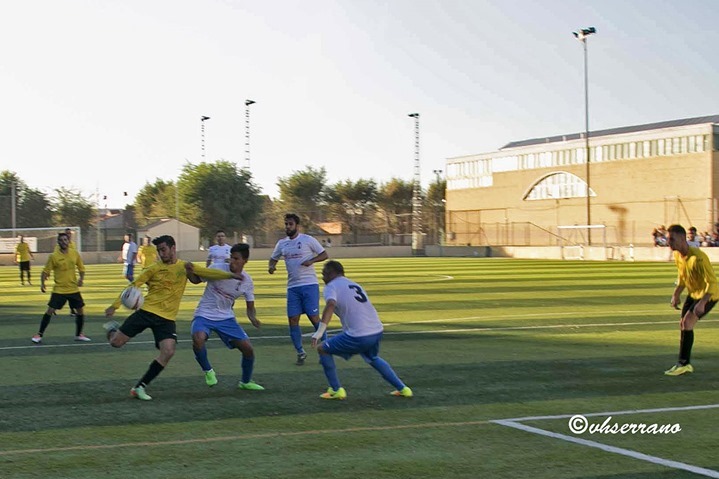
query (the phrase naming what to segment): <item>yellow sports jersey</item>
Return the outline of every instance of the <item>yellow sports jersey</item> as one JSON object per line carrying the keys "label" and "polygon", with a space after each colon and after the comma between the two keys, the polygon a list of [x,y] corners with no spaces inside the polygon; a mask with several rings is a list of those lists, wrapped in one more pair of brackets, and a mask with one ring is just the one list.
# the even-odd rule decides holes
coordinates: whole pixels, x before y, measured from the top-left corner
{"label": "yellow sports jersey", "polygon": [[707,294],[711,294],[711,300],[715,301],[719,300],[719,288],[713,267],[707,255],[697,247],[689,247],[686,258],[676,251],[673,252],[674,258],[678,271],[677,286],[683,286],[687,289],[689,296],[695,299],[700,299]]}
{"label": "yellow sports jersey", "polygon": [[16,260],[19,262],[23,262],[30,261],[31,255],[30,248],[28,244],[23,242],[16,245]]}
{"label": "yellow sports jersey", "polygon": [[81,257],[77,251],[68,249],[67,254],[60,251],[54,252],[49,256],[43,271],[46,275],[54,274],[54,286],[52,291],[55,293],[68,294],[79,292],[77,272],[85,273],[85,268]]}
{"label": "yellow sports jersey", "polygon": [[143,245],[138,248],[137,258],[141,265],[143,269],[158,261],[157,248],[153,243],[149,245]]}
{"label": "yellow sports jersey", "polygon": [[[174,321],[178,313],[182,297],[184,293],[187,281],[185,266],[185,261],[179,260],[174,264],[166,264],[159,261],[152,264],[139,275],[131,284],[137,287],[147,284],[148,291],[141,309],[155,314],[165,319]],[[232,273],[215,269],[211,269],[195,265],[194,270],[197,275],[210,280],[228,279],[232,277]],[[116,309],[120,307],[121,302],[119,296],[111,306]]]}

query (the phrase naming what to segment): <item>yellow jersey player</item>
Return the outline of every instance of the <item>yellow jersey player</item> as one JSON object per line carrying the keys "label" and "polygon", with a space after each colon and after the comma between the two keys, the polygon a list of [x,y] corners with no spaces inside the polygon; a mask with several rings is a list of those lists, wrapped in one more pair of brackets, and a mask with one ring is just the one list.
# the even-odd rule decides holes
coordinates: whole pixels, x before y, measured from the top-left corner
{"label": "yellow jersey player", "polygon": [[67,303],[76,311],[75,320],[76,325],[75,336],[75,341],[91,341],[83,334],[84,318],[84,302],[79,289],[84,283],[85,269],[82,259],[77,251],[69,248],[69,238],[66,233],[58,233],[57,248],[49,257],[41,275],[41,292],[46,292],[45,283],[52,273],[54,280],[54,287],[48,304],[48,308],[42,318],[38,332],[30,339],[37,344],[42,343],[44,333],[53,315]]}
{"label": "yellow jersey player", "polygon": [[[188,279],[185,261],[177,260],[175,239],[167,234],[153,239],[153,243],[157,248],[160,260],[143,271],[130,285],[138,287],[147,284],[148,292],[140,309],[132,313],[121,325],[116,321],[109,321],[104,325],[110,345],[116,348],[122,347],[132,338],[146,329],[152,329],[156,347],[160,354],[154,359],[145,373],[130,391],[132,397],[142,400],[152,400],[146,391],[147,385],[161,373],[175,353],[177,339],[176,330],[176,319]],[[205,279],[242,279],[241,275],[215,269],[194,266],[194,274]],[[106,309],[105,315],[111,318],[121,303],[119,296],[112,305]]]}
{"label": "yellow jersey player", "polygon": [[34,256],[31,251],[29,245],[24,240],[23,234],[18,236],[19,241],[16,246],[15,253],[15,262],[19,265],[21,284],[24,285],[24,277],[26,274],[27,278],[28,284],[31,285],[30,263],[31,259],[34,260]]}
{"label": "yellow jersey player", "polygon": [[688,294],[681,310],[680,327],[680,347],[678,361],[674,366],[665,372],[666,375],[675,376],[693,372],[695,368],[689,363],[694,340],[694,328],[698,321],[708,313],[719,300],[719,289],[716,276],[708,256],[698,247],[689,246],[686,230],[680,225],[671,225],[668,229],[668,244],[672,251],[678,271],[676,286],[670,301],[671,306],[678,310],[681,303],[680,296],[683,290],[687,289]]}
{"label": "yellow jersey player", "polygon": [[157,248],[154,244],[152,244],[150,236],[144,236],[142,245],[138,249],[137,258],[143,270],[150,266],[152,264],[158,261]]}

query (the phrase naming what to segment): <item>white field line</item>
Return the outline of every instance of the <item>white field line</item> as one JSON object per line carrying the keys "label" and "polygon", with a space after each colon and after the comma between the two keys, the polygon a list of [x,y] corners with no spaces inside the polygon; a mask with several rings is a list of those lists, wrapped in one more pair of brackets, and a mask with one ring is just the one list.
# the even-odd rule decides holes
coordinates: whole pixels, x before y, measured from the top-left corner
{"label": "white field line", "polygon": [[343,434],[361,432],[370,432],[415,429],[451,427],[462,427],[484,425],[490,424],[489,420],[481,421],[443,422],[402,425],[357,427],[341,429],[323,429],[286,432],[274,432],[214,437],[176,440],[135,442],[112,444],[96,444],[56,447],[10,450],[0,451],[0,457],[18,454],[41,454],[53,452],[89,451],[93,450],[138,447],[152,447],[172,445],[182,445],[204,443],[225,442],[254,439],[307,436],[318,435]]}
{"label": "white field line", "polygon": [[[602,450],[608,452],[621,455],[674,469],[684,470],[695,474],[713,478],[719,478],[719,471],[704,468],[641,453],[627,449],[612,446],[589,440],[550,431],[522,424],[520,421],[560,419],[566,419],[575,415],[565,415],[539,416],[530,416],[512,419],[494,420],[489,422],[524,431]],[[610,416],[664,412],[699,410],[719,408],[719,404],[706,405],[631,410],[582,414],[586,417],[597,416]]]}
{"label": "white field line", "polygon": [[[629,326],[643,326],[669,324],[679,324],[675,319],[666,321],[651,321],[612,323],[565,324],[522,326],[465,328],[442,330],[429,330],[398,332],[385,332],[384,336],[405,335],[442,334],[456,333],[489,332],[553,329],[572,329]],[[0,347],[0,351],[42,348],[42,349],[82,347],[107,346],[105,341],[89,343],[72,343],[54,344],[11,346]],[[249,338],[253,340],[282,340],[287,339],[287,335],[276,335],[274,336],[258,336]],[[154,344],[154,340],[146,341],[131,341],[127,344]],[[702,323],[718,322],[719,319],[702,319]],[[190,339],[179,339],[178,343],[192,342]],[[335,330],[328,330],[328,334],[342,331],[336,328]],[[463,318],[449,319],[443,321],[456,321]],[[209,341],[219,341],[219,338],[210,338]],[[303,337],[309,337],[313,333],[305,333]],[[429,320],[435,324],[439,320]],[[396,325],[411,323],[397,323]],[[572,314],[576,316],[577,312]]]}

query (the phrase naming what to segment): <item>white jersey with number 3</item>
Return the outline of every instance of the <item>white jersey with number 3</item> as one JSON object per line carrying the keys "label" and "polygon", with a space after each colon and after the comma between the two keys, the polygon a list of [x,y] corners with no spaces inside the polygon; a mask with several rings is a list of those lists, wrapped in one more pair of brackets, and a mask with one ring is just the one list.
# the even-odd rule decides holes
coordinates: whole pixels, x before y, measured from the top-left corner
{"label": "white jersey with number 3", "polygon": [[335,313],[340,319],[344,332],[353,337],[362,337],[376,334],[383,331],[383,326],[375,309],[362,287],[343,276],[338,276],[327,284],[324,289],[324,297],[326,302],[332,300],[336,301]]}

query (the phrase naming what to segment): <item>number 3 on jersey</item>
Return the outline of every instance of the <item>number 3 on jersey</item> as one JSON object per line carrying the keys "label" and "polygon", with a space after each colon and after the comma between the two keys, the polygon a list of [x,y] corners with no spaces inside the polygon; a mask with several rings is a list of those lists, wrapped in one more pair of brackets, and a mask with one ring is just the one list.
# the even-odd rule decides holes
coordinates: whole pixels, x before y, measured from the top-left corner
{"label": "number 3 on jersey", "polygon": [[368,298],[360,287],[356,285],[348,285],[349,288],[353,290],[358,294],[354,297],[358,302],[363,303],[368,301]]}

